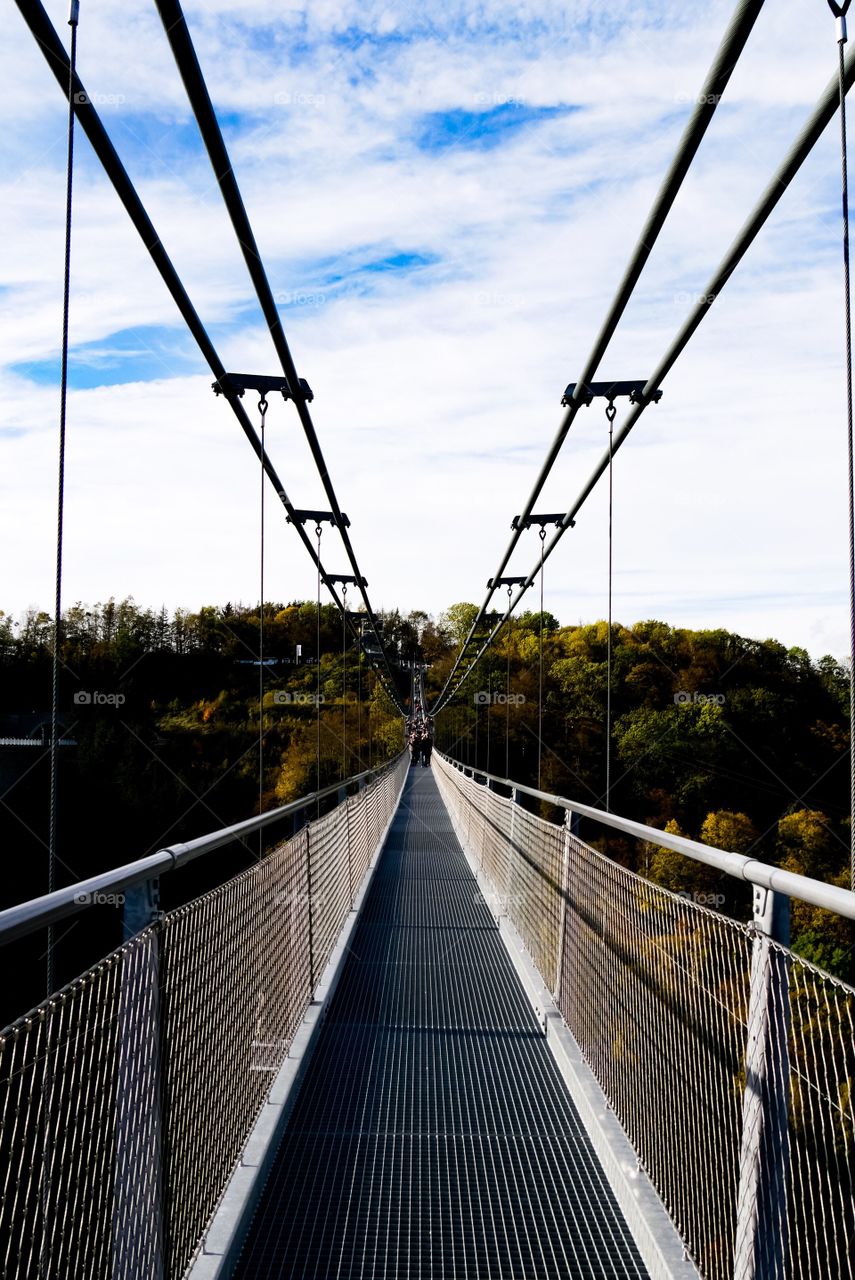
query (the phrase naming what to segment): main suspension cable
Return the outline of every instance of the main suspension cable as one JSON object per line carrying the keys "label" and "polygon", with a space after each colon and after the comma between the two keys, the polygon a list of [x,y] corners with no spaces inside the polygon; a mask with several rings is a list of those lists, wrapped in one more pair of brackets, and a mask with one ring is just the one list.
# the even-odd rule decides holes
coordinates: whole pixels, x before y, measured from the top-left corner
{"label": "main suspension cable", "polygon": [[[531,514],[582,403],[582,389],[594,376],[610,343],[723,95],[763,5],[763,0],[739,0],[712,63],[679,142],[671,165],[663,181],[632,254],[623,278],[577,384],[577,392],[570,404],[523,510],[522,521],[514,530],[509,544],[491,581],[495,583],[504,574],[527,519]],[[434,707],[438,709],[481,620],[489,607],[495,588],[490,586],[486,599],[477,614]]]}
{"label": "main suspension cable", "polygon": [[[40,0],[15,0],[49,67],[65,93],[69,78],[73,86],[74,112],[102,166],[205,360],[218,383],[226,378],[226,370],[168,254],[158,233],[114,147],[94,106],[79,77],[71,67],[68,55]],[[310,538],[300,522],[295,519],[296,513],[282,482],[268,457],[265,465],[268,477],[287,512],[307,553],[315,562],[315,552]],[[226,383],[223,394],[256,455],[261,457],[260,442],[240,399]],[[379,640],[375,618],[368,604],[367,611],[378,638],[381,655],[390,679],[394,680],[384,645]],[[318,568],[336,606],[342,608],[339,598],[321,564]],[[401,710],[397,695],[389,694],[397,710]]]}
{"label": "main suspension cable", "polygon": [[[295,407],[368,616],[379,642],[376,621],[360,570],[308,406],[311,395],[299,377],[229,155],[179,0],[155,0],[163,25],[238,241],[268,330],[290,390],[290,398]],[[394,677],[385,646],[380,642],[381,655],[394,691]],[[390,696],[402,716],[403,708],[395,690]]]}
{"label": "main suspension cable", "polygon": [[[839,107],[839,78],[835,73],[781,164],[776,171],[705,288],[700,294],[696,304],[613,439],[612,455],[616,453],[651,402],[652,392],[658,390],[769,218]],[[610,452],[606,450],[584,487],[567,512],[544,552],[544,559],[548,559],[574,521],[576,516],[608,468]],[[510,605],[509,610],[498,622],[470,663],[470,667],[479,661],[534,581],[539,569],[536,565]],[[855,80],[855,49],[849,48],[844,61],[844,89],[847,94]],[[430,712],[435,715],[459,687],[460,681],[448,692],[451,675]]]}

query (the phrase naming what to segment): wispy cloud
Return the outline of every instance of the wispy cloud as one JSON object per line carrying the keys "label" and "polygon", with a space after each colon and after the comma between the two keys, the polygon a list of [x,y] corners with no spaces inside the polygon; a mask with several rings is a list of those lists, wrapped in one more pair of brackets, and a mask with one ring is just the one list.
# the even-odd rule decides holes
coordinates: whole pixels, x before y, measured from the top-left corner
{"label": "wispy cloud", "polygon": [[[330,2],[309,5],[207,0],[186,10],[300,372],[313,385],[317,427],[375,600],[438,610],[454,599],[480,599],[558,423],[562,388],[577,377],[727,21],[730,4],[626,3],[419,5]],[[837,139],[830,129],[761,238],[616,462],[616,615],[726,626],[844,655],[848,647]],[[69,595],[90,600],[128,591],[141,601],[194,604],[255,596],[256,462],[177,318],[174,307],[82,137],[75,190],[67,573]],[[1,539],[16,555],[4,558],[3,609],[50,601],[63,217],[64,109],[61,93],[18,16],[11,14],[0,62],[4,82],[0,252]],[[80,72],[228,368],[275,372],[275,358],[165,39],[151,5],[109,2],[81,16]],[[836,66],[833,21],[808,0],[787,0],[764,13],[602,370],[602,377],[647,377]],[[602,614],[605,597],[605,509],[598,492],[547,567],[546,581],[566,622]],[[597,405],[581,414],[541,502],[544,509],[567,509],[606,445],[605,422]],[[278,404],[269,417],[269,450],[297,504],[320,504],[323,495],[293,413]],[[272,506],[272,594],[312,594],[311,566]],[[537,555],[527,539],[510,571],[527,572]],[[65,39],[64,3],[51,0],[48,9]]]}

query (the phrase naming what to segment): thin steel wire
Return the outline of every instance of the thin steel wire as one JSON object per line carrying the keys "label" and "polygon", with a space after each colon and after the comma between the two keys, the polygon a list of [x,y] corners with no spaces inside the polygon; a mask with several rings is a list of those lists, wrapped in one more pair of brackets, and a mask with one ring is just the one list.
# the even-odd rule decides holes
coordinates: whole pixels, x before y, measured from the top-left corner
{"label": "thin steel wire", "polygon": [[0,1273],[9,1280],[63,1280],[71,1276],[100,1278],[156,1275],[161,1246],[156,1206],[159,1187],[156,1090],[157,1040],[150,1033],[157,996],[157,943],[153,930],[147,930],[5,1030],[0,1037]]}
{"label": "thin steel wire", "polygon": [[[510,713],[510,676],[511,654],[512,622],[509,618],[508,631],[506,639],[507,647],[506,691],[505,758],[505,777],[509,776],[510,772],[509,763],[509,735]],[[508,586],[508,593],[509,609],[512,591],[512,587]]]}
{"label": "thin steel wire", "polygon": [[[535,961],[560,1010],[701,1273],[707,1280],[751,1280],[758,1275],[815,1280],[853,1276],[851,1248],[855,1227],[855,990],[747,925],[724,916],[684,895],[670,893],[617,865],[563,829],[533,816],[435,756],[435,775],[459,838],[493,883],[496,914],[507,913]],[[737,1255],[741,1158],[744,1149],[756,1151],[763,1217],[747,1251]],[[765,1140],[752,1143],[752,1129],[763,1117]]]}
{"label": "thin steel wire", "polygon": [[[406,772],[405,757],[322,819],[283,842],[238,877],[159,920],[0,1034],[0,1273],[4,1280],[132,1280],[163,1275],[171,1280],[184,1274],[288,1049],[351,906],[353,892],[343,845],[350,843],[357,884],[361,880],[395,806]],[[310,864],[318,893],[314,918],[310,909]],[[311,949],[310,920],[314,924],[316,950]]]}
{"label": "thin steel wire", "polygon": [[648,1274],[642,1264],[454,834],[430,772],[413,770],[319,1036],[312,1062],[259,1201],[235,1274],[252,1280],[315,1279],[495,1280],[521,1278],[639,1280]]}
{"label": "thin steel wire", "polygon": [[543,705],[543,643],[544,621],[544,561],[543,554],[546,535],[545,527],[541,527],[539,534],[540,538],[541,552],[540,581],[540,612],[539,645],[538,692],[538,727],[537,746],[538,750],[537,763],[537,788],[541,789],[542,743]]}
{"label": "thin steel wire", "polygon": [[[59,674],[62,628],[61,624],[67,398],[72,217],[73,209],[74,110],[74,84],[77,50],[78,11],[76,2],[71,9],[69,24],[71,28],[69,64],[65,226],[62,324],[59,434],[58,457],[54,624],[51,678],[51,716],[48,868],[48,894],[56,888],[59,733]],[[54,934],[51,926],[47,934],[46,969],[46,994],[53,990],[53,962]]]}
{"label": "thin steel wire", "polygon": [[342,585],[342,598],[343,602],[342,613],[342,782],[348,777],[347,757],[347,724],[346,720],[347,700],[346,665],[347,635],[347,584]]}
{"label": "thin steel wire", "polygon": [[[321,790],[321,703],[322,699],[321,686],[321,656],[320,652],[321,620],[321,587],[320,554],[322,531],[322,524],[317,524],[315,530],[317,541],[317,559],[318,563],[316,617],[316,751],[316,790]],[[318,801],[317,816],[320,817],[320,801]]]}
{"label": "thin steel wire", "polygon": [[[695,106],[632,254],[625,274],[578,380],[577,387],[592,380],[613,338],[622,316],[687,174],[711,120],[721,101],[731,76],[763,5],[763,0],[739,0],[703,85]],[[573,399],[545,460],[493,580],[504,574],[521,534],[556,460],[583,400]],[[488,608],[495,588],[491,588],[474,620],[432,710],[434,716],[445,703],[448,689]]]}
{"label": "thin steel wire", "polygon": [[[850,814],[855,818],[855,460],[853,456],[853,399],[850,255],[845,68],[844,45],[846,41],[846,27],[845,16],[838,19],[842,192],[842,224],[845,324],[847,414],[848,487],[847,491],[850,628]],[[850,886],[855,892],[855,820],[851,821]]]}
{"label": "thin steel wire", "polygon": [[[606,812],[610,811],[611,759],[612,690],[612,620],[613,598],[613,425],[617,410],[611,402],[606,409],[609,442],[608,449],[608,622],[607,651],[607,699],[605,745],[606,765],[605,805]],[[543,571],[543,547],[541,547],[541,576]]]}
{"label": "thin steel wire", "polygon": [[[260,544],[259,549],[260,561],[259,660],[259,703],[258,726],[258,780],[259,794],[258,809],[259,815],[263,810],[264,786],[263,762],[264,670],[264,612],[265,590],[264,576],[265,562],[265,461],[266,453],[265,440],[267,401],[263,396],[259,401],[261,450],[260,457]],[[258,859],[263,856],[263,832],[259,829],[258,838]]]}

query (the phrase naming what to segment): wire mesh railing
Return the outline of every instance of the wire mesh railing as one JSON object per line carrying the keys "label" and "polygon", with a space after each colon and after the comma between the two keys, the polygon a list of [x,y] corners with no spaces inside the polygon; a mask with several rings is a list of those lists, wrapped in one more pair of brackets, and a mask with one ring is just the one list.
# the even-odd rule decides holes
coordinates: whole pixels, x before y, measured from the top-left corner
{"label": "wire mesh railing", "polygon": [[702,1275],[710,1280],[822,1280],[855,1276],[855,1114],[851,1089],[855,1080],[855,990],[812,965],[771,936],[767,916],[782,896],[755,888],[754,920],[743,924],[660,888],[606,858],[572,834],[568,800],[564,825],[546,822],[435,753],[437,779],[457,833],[493,888],[499,915],[507,915],[537,966]]}
{"label": "wire mesh railing", "polygon": [[306,1010],[400,794],[406,774],[407,758],[402,755],[390,768],[336,808],[272,849],[258,864],[191,903],[161,916],[96,966],[0,1034],[0,1274],[4,1280],[153,1280],[183,1276]]}

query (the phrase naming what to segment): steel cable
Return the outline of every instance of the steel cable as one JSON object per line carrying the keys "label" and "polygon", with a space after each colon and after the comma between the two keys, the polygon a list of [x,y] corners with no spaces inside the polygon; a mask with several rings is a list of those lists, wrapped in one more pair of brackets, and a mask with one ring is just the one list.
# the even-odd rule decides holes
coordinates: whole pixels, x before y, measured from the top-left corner
{"label": "steel cable", "polygon": [[[699,300],[646,384],[640,402],[635,404],[614,437],[612,456],[616,453],[651,402],[650,395],[660,387],[758,235],[839,107],[839,79],[836,72],[797,137],[701,294]],[[561,524],[545,549],[544,559],[548,559],[569,528],[608,467],[610,454],[607,449],[578,496],[566,513]],[[470,667],[479,661],[535,579],[540,565],[535,565],[529,577],[471,662]],[[855,51],[850,50],[844,61],[844,88],[847,93],[855,80]],[[460,686],[460,680],[448,695],[451,674],[430,713],[435,715]]]}
{"label": "steel cable", "polygon": [[[74,95],[79,7],[78,0],[72,0],[69,18],[71,30],[68,76],[68,113],[64,257],[58,464],[54,628],[52,657],[48,882],[48,894],[55,889],[57,850],[58,763],[59,741],[59,676],[61,641],[62,577],[66,437],[71,252],[75,105]],[[53,958],[54,940],[53,929],[49,927],[47,935],[46,976],[47,995],[53,990]]]}

